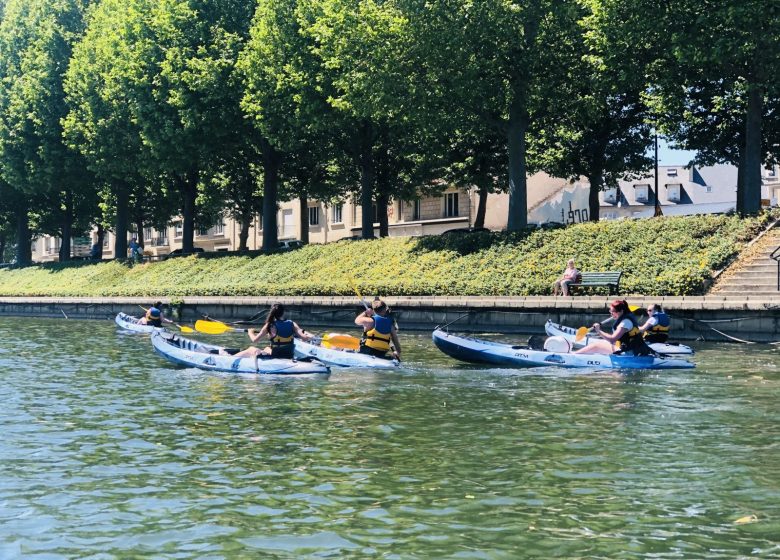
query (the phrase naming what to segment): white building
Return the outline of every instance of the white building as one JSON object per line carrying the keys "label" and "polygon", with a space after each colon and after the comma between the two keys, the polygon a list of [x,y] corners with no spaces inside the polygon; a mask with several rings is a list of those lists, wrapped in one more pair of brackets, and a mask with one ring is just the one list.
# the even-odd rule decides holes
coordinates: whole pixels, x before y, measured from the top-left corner
{"label": "white building", "polygon": [[[717,165],[709,167],[659,166],[658,195],[660,208],[664,215],[679,215],[728,212],[736,207],[737,168],[729,165]],[[438,196],[421,198],[413,201],[392,201],[387,209],[390,236],[417,236],[439,234],[448,230],[471,227],[474,222],[478,201],[477,191],[450,187]],[[574,182],[538,173],[528,177],[528,223],[538,225],[553,223],[571,224],[589,221],[588,206],[589,184],[584,178]],[[326,243],[361,235],[362,208],[349,198],[340,204],[330,205],[311,199],[306,210],[310,243]],[[605,190],[600,195],[600,219],[611,219],[653,216],[655,211],[654,175],[650,174],[638,180],[620,182],[617,188]],[[213,227],[195,232],[195,246],[206,251],[235,251],[239,245],[239,224],[228,218]],[[171,226],[160,231],[145,227],[143,238],[145,255],[162,256],[181,248],[182,221],[174,221]],[[277,218],[279,240],[301,239],[301,208],[298,200],[281,203]],[[492,230],[505,230],[508,210],[508,194],[502,193],[488,195],[485,227]],[[780,199],[780,179],[776,169],[764,170],[762,199],[765,206],[777,206]],[[57,260],[60,240],[46,236],[33,242],[33,260],[37,262]],[[248,250],[261,250],[263,231],[261,217],[257,215],[249,231]],[[106,232],[103,242],[103,258],[113,258],[114,233]],[[375,222],[375,236],[380,225]]]}

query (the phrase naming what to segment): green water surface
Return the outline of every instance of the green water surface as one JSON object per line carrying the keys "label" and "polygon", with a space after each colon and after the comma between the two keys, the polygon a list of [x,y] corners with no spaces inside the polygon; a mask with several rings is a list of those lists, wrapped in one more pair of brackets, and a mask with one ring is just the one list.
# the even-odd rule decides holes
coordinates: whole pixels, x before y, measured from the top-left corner
{"label": "green water surface", "polygon": [[[177,368],[153,353],[148,336],[121,334],[110,321],[0,318],[0,558],[60,559],[451,558],[467,559],[566,558],[780,558],[780,353],[777,346],[696,344],[698,369],[647,373],[628,377],[606,372],[585,374],[559,369],[527,370],[480,368],[458,363],[437,351],[427,334],[401,332],[408,369],[384,373],[334,369],[330,377],[306,378],[239,377]],[[231,345],[246,344],[239,335],[209,338]],[[734,523],[744,516],[755,516],[754,523]]]}

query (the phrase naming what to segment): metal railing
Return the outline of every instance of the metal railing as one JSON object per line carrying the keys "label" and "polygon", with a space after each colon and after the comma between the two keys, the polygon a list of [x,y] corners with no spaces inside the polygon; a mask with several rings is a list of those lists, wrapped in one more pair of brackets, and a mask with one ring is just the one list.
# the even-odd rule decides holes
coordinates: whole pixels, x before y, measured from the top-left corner
{"label": "metal railing", "polygon": [[777,265],[777,290],[780,291],[780,245],[770,254],[770,258],[776,261]]}

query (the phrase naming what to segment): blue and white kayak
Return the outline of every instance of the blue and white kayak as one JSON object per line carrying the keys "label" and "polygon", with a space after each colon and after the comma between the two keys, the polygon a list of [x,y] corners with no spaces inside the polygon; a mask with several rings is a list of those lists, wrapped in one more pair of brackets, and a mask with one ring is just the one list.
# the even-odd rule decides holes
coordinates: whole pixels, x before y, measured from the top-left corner
{"label": "blue and white kayak", "polygon": [[[573,348],[579,348],[598,340],[602,340],[600,337],[591,335],[577,341],[576,336],[577,330],[569,327],[558,324],[548,320],[545,325],[545,330],[548,336],[559,336],[564,338],[570,342]],[[689,346],[683,344],[673,343],[656,343],[648,343],[649,347],[658,354],[671,355],[691,355],[696,352]]]}
{"label": "blue and white kayak", "polygon": [[542,350],[533,350],[528,347],[495,342],[455,335],[436,329],[432,333],[433,342],[442,352],[456,359],[472,363],[489,364],[514,367],[552,367],[602,369],[629,369],[634,370],[688,368],[694,368],[695,364],[686,360],[662,357],[606,354],[576,354],[568,352],[557,352]]}
{"label": "blue and white kayak", "polygon": [[152,333],[151,339],[154,347],[157,352],[172,362],[182,365],[212,371],[247,374],[299,375],[322,374],[328,374],[330,370],[327,366],[315,360],[307,361],[261,357],[257,359],[248,357],[234,357],[226,348],[201,342],[183,337],[176,334],[158,330]]}
{"label": "blue and white kayak", "polygon": [[163,328],[141,323],[139,318],[119,312],[115,319],[116,324],[123,329],[134,332],[150,333],[162,330]]}
{"label": "blue and white kayak", "polygon": [[376,369],[391,369],[398,368],[400,364],[398,360],[383,358],[361,353],[354,350],[334,347],[328,348],[321,345],[295,338],[295,353],[297,357],[303,357],[314,358],[330,366],[350,367]]}

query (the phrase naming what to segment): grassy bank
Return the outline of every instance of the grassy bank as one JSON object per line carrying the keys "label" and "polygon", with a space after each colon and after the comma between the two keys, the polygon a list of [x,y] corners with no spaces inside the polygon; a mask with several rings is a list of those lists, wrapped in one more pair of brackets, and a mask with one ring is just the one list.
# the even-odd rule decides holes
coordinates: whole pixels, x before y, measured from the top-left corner
{"label": "grassy bank", "polygon": [[700,294],[712,273],[727,264],[764,226],[771,217],[766,216],[745,219],[734,216],[669,217],[580,224],[557,230],[535,230],[521,234],[485,233],[414,238],[389,238],[372,241],[344,241],[327,245],[310,245],[294,252],[249,258],[234,256],[218,258],[187,257],[134,266],[113,262],[77,265],[56,263],[0,272],[0,296],[106,296],[261,295],[329,295],[352,294],[351,277],[365,294],[402,295],[549,295],[552,282],[560,275],[567,259],[574,257],[583,271],[624,270],[620,292],[653,295],[679,295]]}

